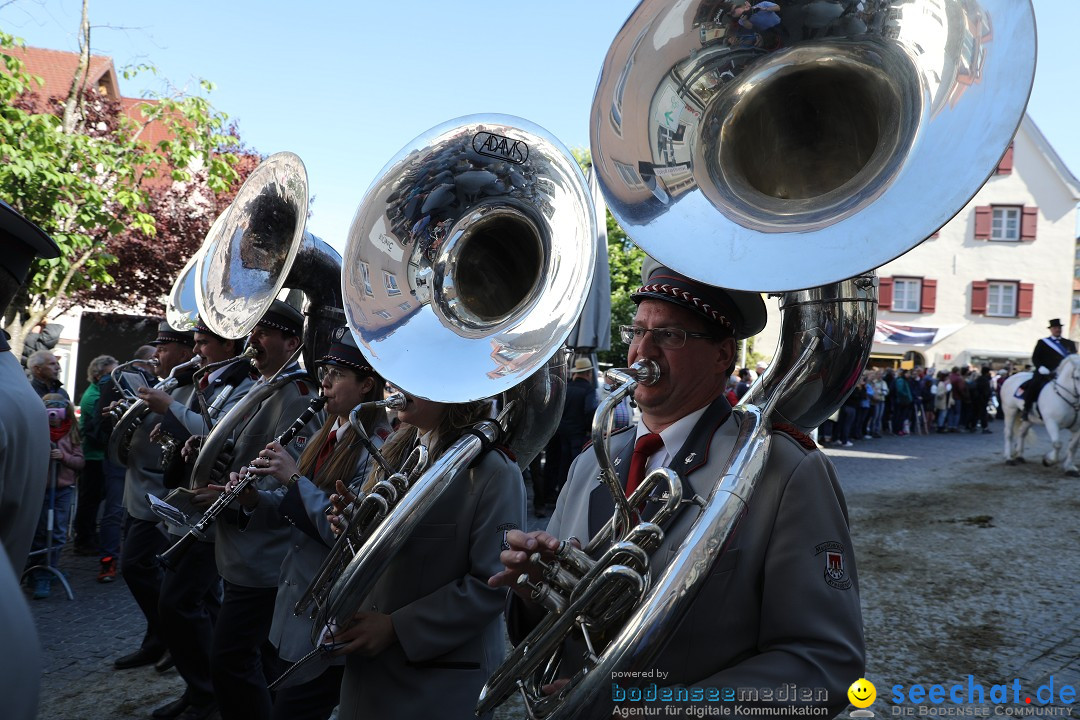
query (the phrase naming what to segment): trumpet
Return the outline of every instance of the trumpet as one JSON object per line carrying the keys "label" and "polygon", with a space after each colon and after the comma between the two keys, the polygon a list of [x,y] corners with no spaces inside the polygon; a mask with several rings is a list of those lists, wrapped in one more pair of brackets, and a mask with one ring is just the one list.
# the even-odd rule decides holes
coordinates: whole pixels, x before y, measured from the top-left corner
{"label": "trumpet", "polygon": [[[212,526],[216,519],[232,501],[237,499],[251,483],[259,477],[255,472],[254,459],[242,469],[239,481],[229,490],[225,491],[211,504],[197,523],[173,545],[157,557],[162,566],[169,569],[175,569],[177,563],[186,553],[192,544],[204,537],[207,529]],[[286,447],[300,430],[304,428],[325,405],[326,399],[320,395],[312,400],[307,407],[285,431],[273,441]]]}
{"label": "trumpet", "polygon": [[[109,438],[108,455],[111,462],[126,466],[127,455],[133,435],[150,412],[149,406],[132,393],[130,401],[120,401],[124,406]],[[198,355],[190,360],[174,367],[168,377],[157,383],[153,388],[169,393],[181,384],[181,375],[188,370],[196,368],[201,359]],[[130,394],[119,382],[118,370],[140,360],[133,360],[113,370],[113,380],[124,393]],[[155,358],[148,361],[156,367],[159,361]],[[118,410],[119,406],[113,410]]]}

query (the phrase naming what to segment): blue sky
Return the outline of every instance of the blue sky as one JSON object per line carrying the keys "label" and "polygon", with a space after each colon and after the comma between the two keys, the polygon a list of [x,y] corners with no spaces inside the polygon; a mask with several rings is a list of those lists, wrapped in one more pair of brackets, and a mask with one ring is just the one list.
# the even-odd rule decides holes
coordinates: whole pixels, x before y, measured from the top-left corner
{"label": "blue sky", "polygon": [[[588,147],[587,119],[596,76],[609,43],[637,2],[632,0],[526,3],[400,1],[396,3],[330,2],[292,3],[244,0],[168,2],[149,0],[90,0],[93,52],[111,56],[118,69],[137,63],[154,63],[159,75],[120,81],[123,94],[136,97],[148,90],[163,90],[163,79],[194,91],[198,77],[212,80],[218,87],[209,97],[216,107],[238,120],[242,139],[263,154],[289,149],[305,160],[315,200],[308,229],[341,250],[359,199],[384,164],[411,139],[434,125],[465,114],[497,112],[520,116],[546,128],[569,147]],[[1028,111],[1075,174],[1080,172],[1078,52],[1072,30],[1080,26],[1080,0],[1035,0],[1039,34],[1039,63]],[[0,27],[35,46],[75,51],[81,0],[16,0],[0,9]]]}

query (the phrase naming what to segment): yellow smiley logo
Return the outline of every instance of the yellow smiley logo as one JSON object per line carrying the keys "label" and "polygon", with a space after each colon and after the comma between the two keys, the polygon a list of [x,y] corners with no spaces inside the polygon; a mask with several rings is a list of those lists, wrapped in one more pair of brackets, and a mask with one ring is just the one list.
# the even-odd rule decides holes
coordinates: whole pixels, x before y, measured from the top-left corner
{"label": "yellow smiley logo", "polygon": [[848,692],[848,697],[851,704],[860,709],[869,707],[876,700],[876,689],[874,685],[864,678],[860,678],[849,687]]}

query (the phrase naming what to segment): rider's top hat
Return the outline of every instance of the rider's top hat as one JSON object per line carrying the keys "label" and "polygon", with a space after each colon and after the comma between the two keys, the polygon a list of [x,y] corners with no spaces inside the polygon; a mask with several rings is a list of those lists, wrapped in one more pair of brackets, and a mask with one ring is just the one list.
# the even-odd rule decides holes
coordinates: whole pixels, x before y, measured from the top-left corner
{"label": "rider's top hat", "polygon": [[1054,318],[1049,321],[1048,328],[1052,328],[1056,327],[1060,328],[1063,327],[1061,322],[1059,318]]}

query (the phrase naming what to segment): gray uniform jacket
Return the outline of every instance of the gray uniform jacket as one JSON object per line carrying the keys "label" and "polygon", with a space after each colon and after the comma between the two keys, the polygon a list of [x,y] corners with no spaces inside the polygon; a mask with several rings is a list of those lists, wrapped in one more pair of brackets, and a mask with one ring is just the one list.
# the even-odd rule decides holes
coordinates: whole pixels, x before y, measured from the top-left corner
{"label": "gray uniform jacket", "polygon": [[505,546],[505,532],[522,527],[525,519],[525,490],[519,468],[499,451],[490,451],[475,466],[459,475],[401,548],[365,603],[366,609],[390,614],[398,641],[372,659],[350,654],[347,661],[338,716],[343,720],[383,718],[472,718],[480,689],[504,657],[504,638],[500,614],[506,598],[506,590],[490,588],[486,580],[502,568],[498,555]]}
{"label": "gray uniform jacket", "polygon": [[[225,512],[219,519],[215,547],[216,563],[222,578],[230,583],[249,588],[277,588],[282,563],[289,546],[290,526],[286,521],[269,513],[251,517],[243,530],[236,524],[236,513]],[[238,422],[231,471],[238,471],[256,457],[265,446],[282,433],[300,416],[317,395],[314,383],[308,377],[289,382],[278,388],[260,404],[250,417]],[[294,458],[298,457],[306,443],[315,433],[322,421],[317,417],[295,436],[286,449]],[[271,490],[279,485],[275,479],[262,478],[255,483],[258,490]],[[260,386],[257,382],[249,392],[257,392]]]}
{"label": "gray uniform jacket", "polygon": [[[146,499],[147,493],[159,498],[165,497],[166,491],[163,481],[162,464],[162,446],[150,440],[150,431],[161,422],[163,415],[156,413],[148,413],[141,424],[132,434],[129,449],[124,491],[124,504],[127,511],[134,518],[159,523],[159,517],[153,513]],[[185,403],[193,391],[193,387],[190,383],[172,390],[170,396]]]}
{"label": "gray uniform jacket", "polygon": [[13,568],[20,573],[25,564],[40,513],[48,476],[50,449],[50,435],[46,411],[43,403],[31,387],[18,361],[10,351],[0,333],[0,538]]}
{"label": "gray uniform jacket", "polygon": [[[722,688],[778,689],[791,686],[823,691],[827,698],[811,704],[827,706],[834,715],[848,705],[846,690],[865,670],[865,654],[855,561],[849,534],[846,504],[832,464],[822,452],[805,448],[787,434],[775,432],[767,466],[743,518],[682,622],[672,629],[668,643],[653,666],[669,674],[659,685]],[[709,407],[671,463],[684,482],[684,496],[707,498],[729,457],[738,430],[725,399],[720,397]],[[547,530],[557,537],[591,538],[611,516],[614,506],[609,492],[599,483],[599,464],[591,447],[575,460]],[[667,527],[665,540],[651,558],[657,574],[668,564],[700,511],[696,505],[686,504]],[[611,438],[611,453],[624,487],[636,433],[624,432]],[[510,603],[512,636],[523,628],[515,627],[515,602]],[[770,703],[747,701],[741,705],[766,705]],[[650,681],[638,681],[643,689]]]}
{"label": "gray uniform jacket", "polygon": [[[269,639],[277,649],[280,659],[290,662],[299,660],[313,649],[311,634],[313,621],[309,613],[299,617],[293,614],[293,608],[307,589],[337,538],[332,531],[325,513],[332,490],[324,490],[306,477],[302,477],[288,488],[279,487],[273,491],[259,490],[260,500],[254,514],[267,513],[274,514],[290,523],[289,549],[281,565],[279,582]],[[366,479],[373,464],[367,452],[362,450],[352,477],[344,480],[347,485]],[[379,448],[391,429],[383,416],[371,435],[373,443]],[[315,664],[310,677],[316,677],[326,666]],[[344,657],[334,657],[331,664],[344,664]]]}

